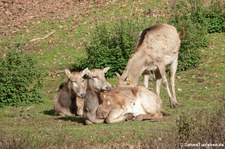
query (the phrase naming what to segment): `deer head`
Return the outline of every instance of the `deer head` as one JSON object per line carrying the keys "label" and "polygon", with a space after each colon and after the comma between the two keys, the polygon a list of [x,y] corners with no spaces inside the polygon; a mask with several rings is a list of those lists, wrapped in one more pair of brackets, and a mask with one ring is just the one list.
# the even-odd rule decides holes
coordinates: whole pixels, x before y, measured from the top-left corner
{"label": "deer head", "polygon": [[70,86],[74,92],[75,92],[77,96],[82,97],[82,98],[85,97],[86,93],[86,89],[84,83],[85,79],[84,81],[83,76],[87,73],[88,69],[89,68],[84,69],[83,71],[79,72],[71,72],[70,70],[66,69],[65,68],[65,72],[68,78]]}
{"label": "deer head", "polygon": [[89,87],[92,87],[90,88],[97,92],[108,91],[112,90],[111,89],[111,86],[107,81],[105,77],[105,73],[109,70],[109,67],[107,67],[103,69],[95,69],[88,71],[87,70],[88,82]]}

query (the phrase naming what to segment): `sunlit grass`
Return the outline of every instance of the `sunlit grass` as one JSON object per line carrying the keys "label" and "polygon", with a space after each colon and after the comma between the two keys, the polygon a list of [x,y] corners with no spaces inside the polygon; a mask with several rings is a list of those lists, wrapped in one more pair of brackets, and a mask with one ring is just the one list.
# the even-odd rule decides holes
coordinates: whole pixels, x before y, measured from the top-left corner
{"label": "sunlit grass", "polygon": [[[59,145],[79,141],[83,141],[106,144],[110,142],[132,142],[149,139],[153,136],[158,136],[168,131],[174,130],[177,118],[183,114],[190,116],[195,115],[196,111],[202,110],[213,113],[225,100],[225,58],[224,42],[225,38],[224,34],[213,34],[208,36],[210,43],[209,47],[201,50],[202,58],[202,64],[197,68],[177,73],[176,81],[177,99],[180,105],[180,109],[171,109],[169,106],[169,101],[163,85],[161,88],[164,111],[169,114],[162,121],[158,122],[142,121],[144,122],[132,121],[123,122],[116,124],[100,124],[87,126],[83,125],[81,117],[75,116],[63,118],[59,116],[54,116],[52,111],[53,109],[53,99],[59,84],[67,79],[64,73],[53,76],[48,75],[44,80],[43,97],[45,101],[44,103],[20,107],[6,107],[0,109],[0,133],[6,139],[20,138],[26,140],[26,144],[37,147],[41,145]],[[144,10],[161,6],[156,1],[150,2],[146,2],[140,1],[131,1],[130,5],[124,2],[120,2],[119,6],[116,4],[108,5],[104,8],[96,5],[90,6],[90,12],[72,16],[62,20],[36,21],[28,25],[11,37],[2,38],[0,44],[2,46],[10,48],[17,48],[35,56],[40,67],[44,70],[50,72],[67,68],[81,57],[85,56],[85,52],[81,49],[89,42],[89,38],[95,25],[104,22],[109,22],[116,19],[120,19],[120,17],[137,17],[142,15]],[[33,39],[44,36],[53,30],[55,30],[54,34],[45,39],[34,42],[29,41]],[[109,78],[108,81],[112,84],[117,84],[117,78]],[[149,86],[154,92],[154,84],[151,82]],[[149,19],[148,22],[153,22],[154,20]],[[143,83],[140,80],[140,85]]]}

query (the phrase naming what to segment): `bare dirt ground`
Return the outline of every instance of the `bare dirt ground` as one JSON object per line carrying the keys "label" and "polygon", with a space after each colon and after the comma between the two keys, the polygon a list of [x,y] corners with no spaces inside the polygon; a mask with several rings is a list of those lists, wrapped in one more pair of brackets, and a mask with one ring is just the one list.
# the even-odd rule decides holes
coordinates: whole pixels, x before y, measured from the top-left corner
{"label": "bare dirt ground", "polygon": [[88,5],[91,3],[97,3],[103,6],[106,2],[103,0],[49,0],[0,0],[0,37],[3,36],[7,36],[18,31],[20,29],[26,24],[34,20],[51,19],[62,19],[74,14],[78,13],[80,10],[85,11],[83,10],[88,9]]}
{"label": "bare dirt ground", "polygon": [[[118,0],[110,0],[112,1],[104,0],[0,0],[0,37],[3,36],[7,36],[18,31],[20,29],[25,25],[30,22],[34,20],[51,19],[62,19],[67,17],[71,15],[79,13],[81,11],[88,11],[90,5],[94,3],[103,6],[108,3],[113,3]],[[173,4],[171,0],[163,0],[172,4]],[[202,0],[206,3],[208,3],[212,0]]]}

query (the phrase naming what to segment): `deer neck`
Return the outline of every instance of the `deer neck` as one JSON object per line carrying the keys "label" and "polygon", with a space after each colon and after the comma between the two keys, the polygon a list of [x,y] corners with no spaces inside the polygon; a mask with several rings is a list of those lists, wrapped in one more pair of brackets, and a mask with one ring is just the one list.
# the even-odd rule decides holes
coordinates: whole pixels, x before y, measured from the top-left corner
{"label": "deer neck", "polygon": [[86,108],[87,108],[91,111],[95,110],[93,111],[95,111],[99,105],[99,102],[100,92],[94,89],[91,85],[89,81],[87,79],[87,86],[86,95],[84,103]]}
{"label": "deer neck", "polygon": [[122,76],[127,77],[128,75],[131,80],[131,84],[135,86],[137,85],[139,77],[141,76],[145,69],[146,55],[141,51],[137,51],[139,52],[134,53],[129,60],[125,69],[122,75]]}
{"label": "deer neck", "polygon": [[100,95],[100,91],[94,88],[91,84],[89,80],[87,80],[87,87],[86,92],[91,93],[93,96],[98,97]]}

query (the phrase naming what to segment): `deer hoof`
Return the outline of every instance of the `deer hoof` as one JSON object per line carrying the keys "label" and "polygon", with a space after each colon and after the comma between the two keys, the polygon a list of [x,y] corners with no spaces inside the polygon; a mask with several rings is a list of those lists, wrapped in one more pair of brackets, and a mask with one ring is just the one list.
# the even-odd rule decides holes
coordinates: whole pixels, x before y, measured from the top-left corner
{"label": "deer hoof", "polygon": [[170,108],[176,108],[174,109],[179,108],[179,104],[176,102],[171,102],[170,106],[172,107]]}
{"label": "deer hoof", "polygon": [[88,125],[93,124],[91,121],[87,120],[84,121],[85,125]]}
{"label": "deer hoof", "polygon": [[136,121],[142,121],[143,119],[141,115],[137,115],[139,116],[134,116],[133,120]]}
{"label": "deer hoof", "polygon": [[127,113],[125,114],[126,120],[133,120],[134,117],[132,113]]}

